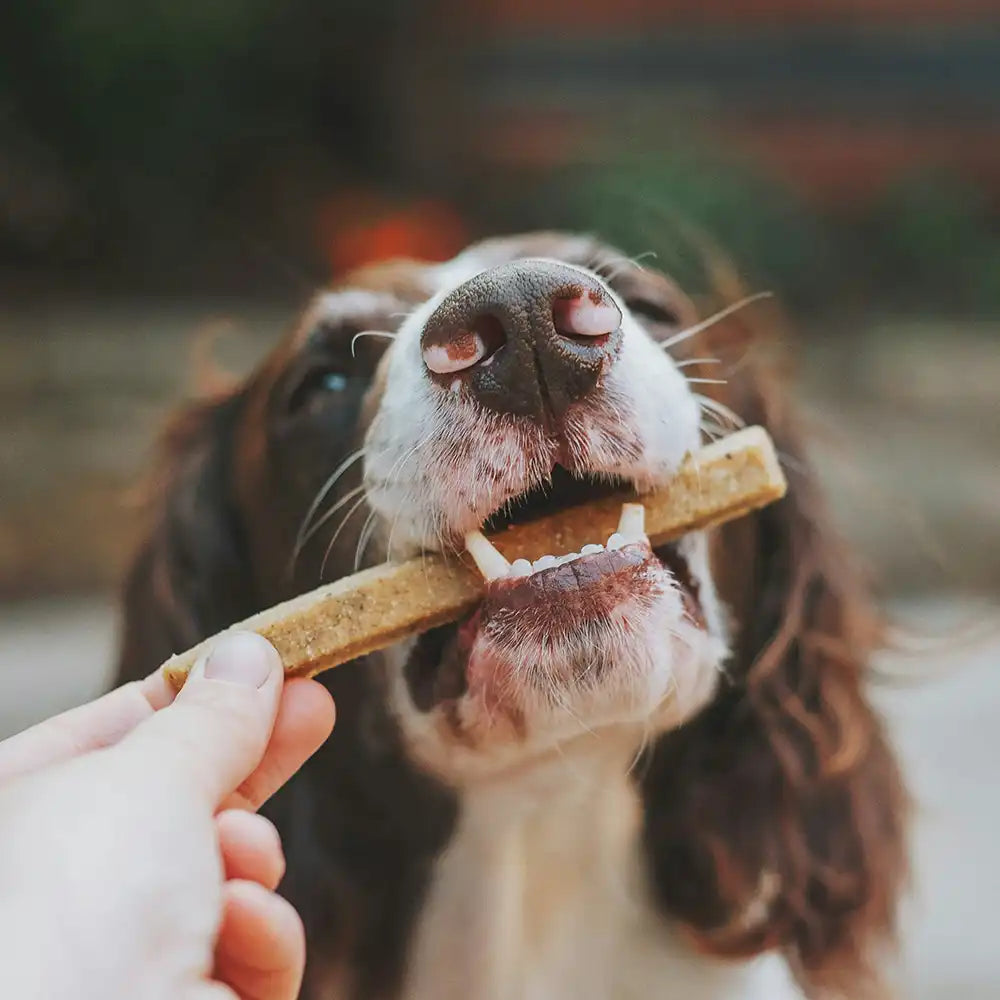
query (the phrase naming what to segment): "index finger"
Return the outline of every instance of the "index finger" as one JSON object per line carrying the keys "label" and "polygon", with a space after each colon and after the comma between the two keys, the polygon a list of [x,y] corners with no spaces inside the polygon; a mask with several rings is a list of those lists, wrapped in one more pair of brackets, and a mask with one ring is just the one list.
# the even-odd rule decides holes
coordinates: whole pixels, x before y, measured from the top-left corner
{"label": "index finger", "polygon": [[0,783],[118,742],[141,722],[172,702],[176,692],[158,670],[143,680],[129,683],[91,702],[56,715],[0,743]]}

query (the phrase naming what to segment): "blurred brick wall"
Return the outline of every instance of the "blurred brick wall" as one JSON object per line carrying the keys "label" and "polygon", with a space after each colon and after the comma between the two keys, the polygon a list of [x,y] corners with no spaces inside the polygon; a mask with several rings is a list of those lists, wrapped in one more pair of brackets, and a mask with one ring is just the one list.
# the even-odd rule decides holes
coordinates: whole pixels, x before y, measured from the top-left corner
{"label": "blurred brick wall", "polygon": [[465,135],[478,171],[536,170],[567,162],[612,160],[620,151],[669,150],[671,144],[699,135],[755,158],[801,190],[827,204],[857,206],[902,174],[942,166],[986,186],[1000,201],[1000,7],[990,0],[785,0],[740,4],[725,0],[600,0],[532,2],[521,0],[445,0],[455,22],[464,26],[464,45],[449,53],[458,102],[424,108],[425,129],[435,135],[445,121]]}
{"label": "blurred brick wall", "polygon": [[752,0],[745,2],[730,0],[617,0],[613,3],[602,0],[465,0],[463,7],[471,16],[491,25],[512,27],[518,30],[536,30],[542,27],[555,28],[566,34],[598,28],[617,29],[624,25],[639,23],[645,26],[694,22],[726,25],[739,24],[831,22],[849,20],[865,23],[919,19],[939,23],[948,23],[997,14],[995,0],[817,0]]}

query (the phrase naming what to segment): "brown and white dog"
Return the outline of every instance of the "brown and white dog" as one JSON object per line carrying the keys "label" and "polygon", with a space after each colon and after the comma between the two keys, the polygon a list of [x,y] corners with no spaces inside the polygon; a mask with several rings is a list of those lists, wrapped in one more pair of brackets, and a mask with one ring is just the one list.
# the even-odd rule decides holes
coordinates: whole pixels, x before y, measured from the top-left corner
{"label": "brown and white dog", "polygon": [[526,517],[626,482],[647,486],[667,479],[685,454],[735,415],[766,426],[790,464],[790,492],[782,502],[739,522],[652,552],[642,539],[597,539],[574,558],[557,552],[494,583],[472,617],[324,675],[340,709],[335,735],[269,807],[289,857],[284,891],[302,913],[310,941],[305,997],[434,1000],[587,1000],[661,997],[688,1000],[778,1000],[798,996],[860,998],[880,995],[879,954],[891,937],[904,864],[905,793],[863,686],[879,623],[829,528],[801,447],[799,426],[777,381],[748,348],[749,328],[739,315],[700,325],[692,302],[664,275],[634,266],[590,237],[540,234],[478,243],[447,264],[395,262],[362,270],[315,298],[298,323],[246,382],[179,415],[167,432],[154,523],[127,580],[121,681],[147,674],[172,653],[265,606],[378,560],[455,547],[467,530]]}

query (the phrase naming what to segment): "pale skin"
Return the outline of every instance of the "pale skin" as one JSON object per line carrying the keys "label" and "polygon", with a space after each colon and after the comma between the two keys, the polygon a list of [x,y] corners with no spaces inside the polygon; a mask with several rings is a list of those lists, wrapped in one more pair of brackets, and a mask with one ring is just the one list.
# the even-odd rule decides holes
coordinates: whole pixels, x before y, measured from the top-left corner
{"label": "pale skin", "polygon": [[284,871],[284,856],[276,829],[254,811],[288,779],[331,733],[335,711],[328,692],[313,680],[285,682],[276,651],[252,633],[239,633],[219,643],[177,696],[159,673],[40,724],[0,744],[0,996],[49,1000],[293,1000],[299,992],[306,948],[301,921],[290,905],[274,891]]}

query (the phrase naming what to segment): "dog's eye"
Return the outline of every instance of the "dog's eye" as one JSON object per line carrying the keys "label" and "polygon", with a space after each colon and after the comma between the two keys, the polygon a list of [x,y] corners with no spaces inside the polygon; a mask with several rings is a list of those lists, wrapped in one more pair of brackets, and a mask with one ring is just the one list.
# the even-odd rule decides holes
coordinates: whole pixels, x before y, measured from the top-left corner
{"label": "dog's eye", "polygon": [[286,405],[289,415],[296,415],[303,412],[315,411],[345,392],[349,388],[350,382],[349,376],[342,371],[335,368],[317,368],[306,373],[298,382],[289,394]]}
{"label": "dog's eye", "polygon": [[347,376],[339,372],[332,371],[325,373],[322,377],[322,387],[326,390],[333,392],[338,392],[346,388],[348,383]]}
{"label": "dog's eye", "polygon": [[634,298],[626,302],[627,307],[632,314],[641,318],[660,325],[679,326],[681,321],[677,313],[659,303],[644,299]]}

